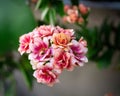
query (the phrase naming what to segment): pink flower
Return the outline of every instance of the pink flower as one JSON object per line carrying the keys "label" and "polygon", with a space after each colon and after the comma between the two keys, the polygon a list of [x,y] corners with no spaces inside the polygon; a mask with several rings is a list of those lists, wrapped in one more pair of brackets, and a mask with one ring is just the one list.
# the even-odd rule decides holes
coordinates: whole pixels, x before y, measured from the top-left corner
{"label": "pink flower", "polygon": [[71,64],[71,60],[70,53],[64,51],[63,49],[59,48],[57,49],[55,49],[53,54],[54,58],[54,65],[56,69],[57,70],[61,71],[60,70],[62,71],[63,69],[72,70],[73,68],[73,66]]}
{"label": "pink flower", "polygon": [[[20,45],[18,49],[22,56],[23,53],[28,53],[28,57],[32,66],[33,70],[35,70],[33,74],[33,75],[37,80],[37,82],[41,83],[46,84],[49,86],[51,86],[59,81],[58,78],[58,77],[64,69],[66,69],[70,71],[72,71],[75,66],[78,65],[82,66],[84,63],[88,61],[86,55],[87,50],[86,45],[87,47],[87,42],[81,37],[79,41],[76,41],[74,35],[74,31],[71,29],[64,29],[58,26],[56,27],[46,26],[44,25],[34,29],[31,33],[26,34],[20,37]],[[76,6],[75,5],[73,9],[76,10]]]}
{"label": "pink flower", "polygon": [[86,15],[88,12],[89,10],[90,9],[83,4],[80,4],[79,7],[79,9],[82,15]]}
{"label": "pink flower", "polygon": [[31,60],[30,63],[31,64],[33,69],[36,70],[36,69],[40,69],[46,66],[52,68],[53,68],[53,59],[51,58],[50,60],[46,61],[39,61]]}
{"label": "pink flower", "polygon": [[18,50],[19,51],[21,55],[25,53],[26,51],[26,53],[30,53],[31,51],[29,47],[29,45],[32,41],[32,37],[33,33],[31,32],[32,33],[25,34],[21,36],[19,40],[20,44]]}
{"label": "pink flower", "polygon": [[66,12],[72,7],[69,5],[65,5],[64,8],[64,12],[68,13]]}
{"label": "pink flower", "polygon": [[41,68],[43,69],[38,69],[34,71],[33,76],[38,80],[36,81],[40,83],[47,84],[49,86],[53,86],[53,84],[59,82],[58,77],[58,76],[54,71],[53,73],[52,68],[46,67]]}
{"label": "pink flower", "polygon": [[83,38],[82,36],[79,40],[80,43],[84,45],[82,46],[85,46],[86,48],[87,44],[87,41],[83,39]]}
{"label": "pink flower", "polygon": [[72,55],[72,60],[74,61],[71,61],[78,65],[83,66],[84,63],[88,62],[88,60],[86,56],[85,55],[87,51],[87,49],[84,45],[80,43],[75,40],[72,40],[72,45],[70,47],[72,51],[71,53]]}
{"label": "pink flower", "polygon": [[78,16],[77,18],[75,14],[72,14],[68,16],[64,16],[63,19],[64,22],[72,23],[72,24],[77,22],[78,20]]}
{"label": "pink flower", "polygon": [[66,22],[72,23],[76,23],[78,21],[79,13],[77,6],[71,6],[73,7],[65,5],[64,10],[67,15],[68,16],[64,16],[63,20]]}
{"label": "pink flower", "polygon": [[76,7],[75,6],[73,10],[73,8],[69,9],[68,9],[67,13],[68,15],[75,14],[78,18],[78,11]]}
{"label": "pink flower", "polygon": [[49,45],[45,42],[43,40],[39,39],[40,40],[35,42],[34,40],[34,44],[31,44],[31,49],[32,53],[29,54],[29,59],[32,60],[37,61],[35,62],[42,61],[43,62],[49,60],[51,56],[52,52],[51,54],[52,51],[50,47],[49,49]]}
{"label": "pink flower", "polygon": [[49,25],[47,26],[43,25],[39,27],[37,27],[37,28],[33,30],[35,34],[34,36],[37,37],[41,37],[52,36],[53,34],[54,27],[53,27]]}
{"label": "pink flower", "polygon": [[70,42],[71,38],[70,35],[68,35],[64,33],[60,32],[62,33],[54,33],[53,36],[52,41],[53,39],[53,44],[57,47],[63,48],[67,47],[67,46]]}
{"label": "pink flower", "polygon": [[74,36],[74,30],[72,29],[64,29],[58,26],[56,27],[55,28],[54,33],[63,33],[70,36],[72,39]]}

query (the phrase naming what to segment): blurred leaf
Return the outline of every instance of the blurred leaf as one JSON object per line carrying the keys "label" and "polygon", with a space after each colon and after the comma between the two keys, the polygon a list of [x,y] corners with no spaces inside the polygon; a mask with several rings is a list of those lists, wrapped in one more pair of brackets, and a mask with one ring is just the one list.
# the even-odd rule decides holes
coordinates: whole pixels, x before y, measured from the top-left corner
{"label": "blurred leaf", "polygon": [[94,58],[94,61],[97,57],[98,50],[94,48],[88,46],[88,51],[87,56],[88,58],[93,60]]}
{"label": "blurred leaf", "polygon": [[97,41],[98,37],[98,31],[97,27],[94,27],[94,28],[90,30],[88,34],[90,39],[90,40],[87,41],[90,42],[89,46],[95,46],[98,40]]}
{"label": "blurred leaf", "polygon": [[99,28],[95,27],[94,28],[90,30],[89,28],[90,33],[89,31],[88,36],[89,34],[88,38],[89,36],[88,41],[88,57],[93,60],[94,58],[94,60],[98,58],[98,55],[101,50],[101,48],[104,46],[102,44],[99,36],[98,29]]}
{"label": "blurred leaf", "polygon": [[49,9],[49,17],[50,25],[54,25],[53,26],[55,25],[56,17],[56,13],[54,9],[52,7],[50,11]]}
{"label": "blurred leaf", "polygon": [[[50,7],[49,6],[49,0],[42,0],[40,1],[42,2],[38,1],[39,6],[38,6],[40,9],[45,7],[46,6]],[[39,5],[39,3],[40,3],[40,4]],[[37,6],[37,5],[36,4],[36,6]]]}
{"label": "blurred leaf", "polygon": [[52,0],[55,1],[51,4],[53,4],[53,8],[55,8],[57,14],[59,14],[61,16],[65,15],[64,14],[64,5],[62,0]]}
{"label": "blurred leaf", "polygon": [[38,0],[37,4],[36,5],[35,10],[37,10],[41,4],[42,2],[42,0]]}
{"label": "blurred leaf", "polygon": [[8,67],[12,68],[10,69],[12,70],[16,68],[17,66],[17,65],[14,61],[14,56],[13,58],[12,53],[9,53],[9,55],[6,55],[5,62],[4,62],[7,66]]}
{"label": "blurred leaf", "polygon": [[16,96],[16,83],[14,78],[12,77],[14,76],[10,76],[10,77],[4,80],[4,96]]}
{"label": "blurred leaf", "polygon": [[63,6],[64,8],[63,1],[61,0],[41,0],[40,2],[39,0],[36,6],[37,9],[39,7],[41,14],[41,20],[46,23],[49,24],[54,25],[56,22],[57,14],[61,15],[62,17],[64,14]]}
{"label": "blurred leaf", "polygon": [[80,37],[82,37],[82,32],[79,30],[75,30],[75,35],[77,41],[78,39],[79,41]]}
{"label": "blurred leaf", "polygon": [[41,16],[41,20],[44,20],[45,19],[47,14],[48,14],[49,8],[48,6],[44,6],[46,7],[42,8]]}
{"label": "blurred leaf", "polygon": [[110,66],[112,58],[114,51],[113,49],[109,49],[97,60],[97,64],[98,68],[106,68]]}
{"label": "blurred leaf", "polygon": [[108,19],[106,18],[103,23],[100,30],[101,36],[102,38],[102,34],[104,36],[103,41],[104,43],[109,44],[110,44],[110,37],[111,31],[112,29],[111,24],[108,23]]}
{"label": "blurred leaf", "polygon": [[10,51],[11,50],[15,50],[13,49],[17,50],[18,46],[19,36],[21,36],[21,35],[30,31],[35,27],[36,23],[33,16],[32,12],[28,6],[26,5],[25,0],[0,0],[0,14],[1,12],[0,19],[0,45],[1,43],[0,51],[0,55],[1,55],[5,53]]}
{"label": "blurred leaf", "polygon": [[18,64],[19,68],[21,71],[24,77],[26,85],[27,85],[29,89],[32,89],[33,81],[33,75],[32,77],[33,71],[30,64],[29,60],[27,59],[28,58],[23,56],[22,59],[21,64]]}

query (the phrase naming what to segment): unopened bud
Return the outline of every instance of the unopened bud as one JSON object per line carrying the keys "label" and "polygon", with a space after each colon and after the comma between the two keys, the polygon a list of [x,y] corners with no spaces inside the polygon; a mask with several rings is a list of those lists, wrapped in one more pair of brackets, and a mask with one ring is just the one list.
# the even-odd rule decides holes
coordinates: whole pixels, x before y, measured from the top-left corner
{"label": "unopened bud", "polygon": [[86,5],[80,4],[79,7],[79,9],[82,15],[86,15],[88,12],[88,7],[84,6]]}

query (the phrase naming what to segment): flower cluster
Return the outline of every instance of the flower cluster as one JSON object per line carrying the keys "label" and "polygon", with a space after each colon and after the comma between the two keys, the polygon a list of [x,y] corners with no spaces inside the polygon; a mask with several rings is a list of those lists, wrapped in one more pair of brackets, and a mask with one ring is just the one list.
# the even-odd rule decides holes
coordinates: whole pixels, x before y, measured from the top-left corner
{"label": "flower cluster", "polygon": [[71,71],[73,70],[75,66],[83,66],[84,63],[89,61],[88,60],[86,56],[85,57],[87,50],[87,45],[86,41],[82,38],[78,41],[75,40],[74,31],[71,29],[64,29],[58,26],[55,27],[47,25],[42,25],[42,26],[35,28],[32,32],[22,35],[19,40],[20,45],[19,46],[18,50],[22,56],[24,53],[28,53],[28,59],[30,60],[30,64],[31,64],[34,71],[33,76],[38,80],[36,81],[40,83],[47,84],[48,86],[52,86],[55,83],[59,82],[58,77],[64,69]]}
{"label": "flower cluster", "polygon": [[64,16],[63,21],[65,22],[72,23],[76,23],[80,24],[84,23],[84,19],[87,19],[85,17],[87,16],[89,12],[89,8],[82,4],[79,4],[79,6],[75,6],[65,5],[64,7],[64,11],[66,14],[66,16]]}

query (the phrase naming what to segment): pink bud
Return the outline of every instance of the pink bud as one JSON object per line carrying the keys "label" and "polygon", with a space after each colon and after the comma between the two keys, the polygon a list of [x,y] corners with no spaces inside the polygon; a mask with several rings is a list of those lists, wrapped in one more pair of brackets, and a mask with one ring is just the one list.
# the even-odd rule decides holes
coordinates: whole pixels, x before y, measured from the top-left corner
{"label": "pink bud", "polygon": [[67,14],[67,12],[70,8],[70,6],[69,5],[65,5],[64,8],[64,12],[66,12]]}
{"label": "pink bud", "polygon": [[84,6],[86,5],[80,4],[79,7],[79,9],[82,15],[86,15],[88,12],[88,7]]}

